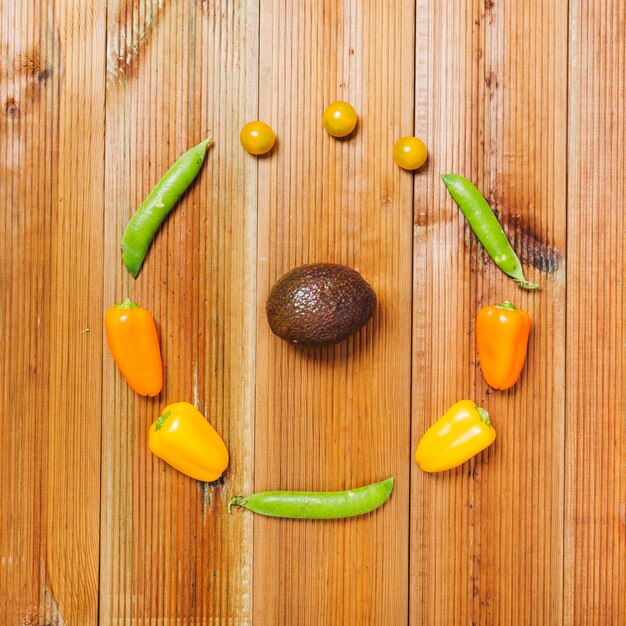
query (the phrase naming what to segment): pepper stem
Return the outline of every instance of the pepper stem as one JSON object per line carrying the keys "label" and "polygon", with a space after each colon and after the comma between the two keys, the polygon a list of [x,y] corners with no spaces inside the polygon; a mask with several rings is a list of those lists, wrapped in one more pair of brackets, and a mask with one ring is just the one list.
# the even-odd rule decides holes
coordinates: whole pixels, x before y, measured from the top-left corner
{"label": "pepper stem", "polygon": [[502,309],[513,311],[517,311],[518,309],[509,301],[507,300],[497,305],[497,308]]}
{"label": "pepper stem", "polygon": [[477,407],[477,411],[481,419],[487,426],[491,426],[491,422],[490,419],[489,414],[486,410],[481,407]]}
{"label": "pepper stem", "polygon": [[139,305],[127,298],[122,302],[115,305],[114,304],[115,308],[120,309],[136,309],[141,308],[140,305]]}
{"label": "pepper stem", "polygon": [[162,428],[169,417],[172,411],[168,410],[157,419],[155,427],[155,431],[158,431]]}

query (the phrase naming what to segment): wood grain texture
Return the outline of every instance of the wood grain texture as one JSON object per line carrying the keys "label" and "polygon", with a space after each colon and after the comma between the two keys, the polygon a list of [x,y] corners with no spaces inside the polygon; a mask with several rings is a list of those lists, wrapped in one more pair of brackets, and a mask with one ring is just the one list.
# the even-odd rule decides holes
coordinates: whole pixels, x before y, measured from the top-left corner
{"label": "wood grain texture", "polygon": [[[5,626],[242,626],[457,625],[620,625],[626,623],[626,471],[624,275],[626,11],[622,3],[585,0],[450,0],[318,0],[0,0],[0,394],[0,625]],[[380,306],[373,321],[355,337],[335,348],[309,352],[295,349],[270,334],[264,304],[273,281],[292,267],[315,260],[344,263],[358,269],[378,293]],[[225,502],[233,495],[266,488],[340,489],[381,479],[396,476],[395,494],[383,508],[363,518],[322,523],[262,518],[240,510],[228,515]],[[149,454],[147,429],[167,402],[190,400],[209,417],[228,444],[232,462],[220,485],[197,484]],[[165,391],[155,400],[138,399],[119,376],[103,339],[102,322],[105,308],[127,296],[146,306],[156,318],[165,364]],[[119,252],[120,235],[134,209],[178,155],[210,134],[215,138],[199,177],[157,235],[137,281],[123,269]],[[499,435],[493,447],[460,469],[439,476],[423,475],[411,458],[421,434],[452,402],[468,396],[489,409]],[[481,305],[508,299],[529,311],[534,322],[527,365],[516,388],[492,393],[482,379],[475,349],[474,318]],[[485,256],[438,177],[449,170],[473,179],[494,206],[540,293],[522,293]],[[337,141],[323,131],[320,114],[335,98],[351,101],[360,115],[355,136]],[[237,136],[243,123],[259,118],[275,127],[279,143],[269,156],[257,159],[243,152]],[[426,140],[431,156],[415,176],[397,168],[390,157],[394,140],[412,133]]]}
{"label": "wood grain texture", "polygon": [[623,3],[599,3],[572,0],[570,11],[568,242],[567,423],[565,549],[565,624],[585,625],[626,624],[626,373],[626,327],[623,312],[626,301],[624,275],[626,271],[624,202],[626,169],[623,149],[626,125],[626,10]]}
{"label": "wood grain texture", "polygon": [[99,546],[100,439],[102,266],[104,86],[104,2],[70,2],[48,7],[28,2],[0,4],[1,51],[0,82],[0,199],[3,208],[0,229],[2,248],[0,291],[2,397],[0,479],[0,624],[78,624],[89,626],[97,623]]}
{"label": "wood grain texture", "polygon": [[[482,2],[418,2],[416,14],[416,133],[427,142],[432,152],[427,169],[416,176],[415,244],[414,249],[413,450],[425,429],[458,399],[469,397],[490,411],[498,436],[494,446],[454,472],[428,476],[413,465],[411,500],[411,624],[559,624],[562,618],[563,559],[565,302],[563,254],[565,250],[566,118],[567,3],[537,1],[511,4]],[[483,380],[476,355],[474,321],[480,307],[509,299],[529,312],[534,323],[526,367],[518,384],[509,392],[492,392]],[[445,172],[459,172],[474,181],[497,210],[518,252],[544,272],[528,268],[527,273],[543,285],[539,293],[524,293],[490,262],[438,177]]]}
{"label": "wood grain texture", "polygon": [[[128,297],[147,307],[156,316],[165,367],[164,391],[154,401],[135,397],[118,374],[107,350],[104,362],[104,417],[103,443],[101,624],[249,624],[251,620],[251,518],[228,516],[225,504],[232,495],[252,489],[253,447],[256,219],[256,163],[245,158],[238,144],[238,130],[256,111],[258,5],[244,0],[221,3],[130,1],[109,3],[106,162],[105,303],[109,305]],[[222,484],[202,484],[189,479],[153,456],[146,447],[148,427],[167,403],[184,400],[199,408],[225,439],[232,458]],[[132,279],[121,263],[118,244],[127,219],[177,156],[210,134],[215,138],[200,174],[155,239],[137,280]]]}
{"label": "wood grain texture", "polygon": [[[259,161],[259,218],[257,387],[255,488],[330,490],[359,486],[394,475],[397,482],[389,504],[367,517],[321,523],[256,518],[254,537],[254,609],[256,625],[405,623],[408,616],[408,487],[410,415],[411,248],[412,176],[396,168],[391,157],[394,139],[413,130],[413,3],[296,2],[261,1],[259,115],[276,129],[279,142],[271,157]],[[307,262],[339,262],[355,268],[370,282],[380,301],[375,318],[363,331],[338,347],[310,352],[295,349],[270,333],[263,309],[271,285],[287,270]],[[326,134],[320,122],[325,106],[337,98],[352,102],[360,116],[357,133],[341,142]]]}

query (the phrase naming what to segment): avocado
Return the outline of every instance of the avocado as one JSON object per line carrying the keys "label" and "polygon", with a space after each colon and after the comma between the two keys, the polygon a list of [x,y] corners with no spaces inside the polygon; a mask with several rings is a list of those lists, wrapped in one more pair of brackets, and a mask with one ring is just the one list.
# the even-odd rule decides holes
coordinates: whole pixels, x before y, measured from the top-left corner
{"label": "avocado", "polygon": [[370,286],[356,270],[339,264],[319,263],[300,266],[291,270],[276,282],[271,291],[267,301],[266,310],[268,320],[272,333],[289,342],[305,346],[325,346],[338,343],[353,334],[371,318],[376,307],[376,295]]}

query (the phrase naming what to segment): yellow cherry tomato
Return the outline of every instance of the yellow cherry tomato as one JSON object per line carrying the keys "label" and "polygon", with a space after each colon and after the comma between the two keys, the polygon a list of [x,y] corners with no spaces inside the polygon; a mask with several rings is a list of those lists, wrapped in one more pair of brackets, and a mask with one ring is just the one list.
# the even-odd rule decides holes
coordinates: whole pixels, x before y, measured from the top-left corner
{"label": "yellow cherry tomato", "polygon": [[336,101],[327,106],[322,119],[324,127],[331,136],[338,137],[344,137],[352,133],[356,126],[358,117],[355,109],[348,103],[344,101]]}
{"label": "yellow cherry tomato", "polygon": [[393,151],[395,163],[402,168],[408,170],[416,170],[423,166],[427,158],[428,154],[426,145],[418,137],[407,136],[400,139],[395,143]]}
{"label": "yellow cherry tomato", "polygon": [[274,145],[276,137],[274,132],[268,124],[260,121],[251,121],[244,125],[240,132],[240,142],[245,150],[254,155],[261,155],[270,151]]}

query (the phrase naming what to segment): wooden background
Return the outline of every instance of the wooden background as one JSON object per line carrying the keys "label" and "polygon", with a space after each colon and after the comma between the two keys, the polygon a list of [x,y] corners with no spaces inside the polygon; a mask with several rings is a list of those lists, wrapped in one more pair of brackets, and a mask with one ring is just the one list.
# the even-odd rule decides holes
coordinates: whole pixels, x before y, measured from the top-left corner
{"label": "wooden background", "polygon": [[[3,626],[240,625],[625,625],[626,621],[626,395],[625,251],[626,7],[620,0],[362,0],[0,0],[0,390],[0,622]],[[295,350],[269,333],[263,305],[272,282],[294,265],[315,261],[341,262],[359,269],[380,296],[375,322],[339,347],[313,353]],[[146,447],[147,428],[166,403],[185,399],[196,404],[224,436],[233,459],[221,488],[195,483],[154,458]],[[264,488],[341,489],[390,476],[398,481],[391,501],[371,516],[338,522],[271,520],[225,509],[231,495]],[[198,180],[159,233],[137,281],[120,264],[119,238],[130,215],[174,158],[210,133],[216,138]],[[104,308],[128,296],[149,308],[157,319],[165,365],[165,389],[155,401],[136,397],[119,376],[103,341]],[[530,312],[534,325],[526,369],[513,391],[493,394],[484,383],[477,363],[473,321],[480,306],[510,298]],[[454,472],[423,475],[411,458],[420,435],[450,404],[470,396],[490,410],[499,435],[494,447]],[[438,178],[450,170],[472,178],[490,199],[541,292],[522,293],[487,260]],[[335,141],[320,126],[324,105],[338,97],[350,101],[360,114],[358,132],[349,140]],[[271,156],[257,159],[243,152],[237,139],[240,126],[257,117],[272,124],[279,141]],[[397,168],[390,157],[393,141],[406,133],[423,137],[431,152],[427,166],[414,176]]]}

